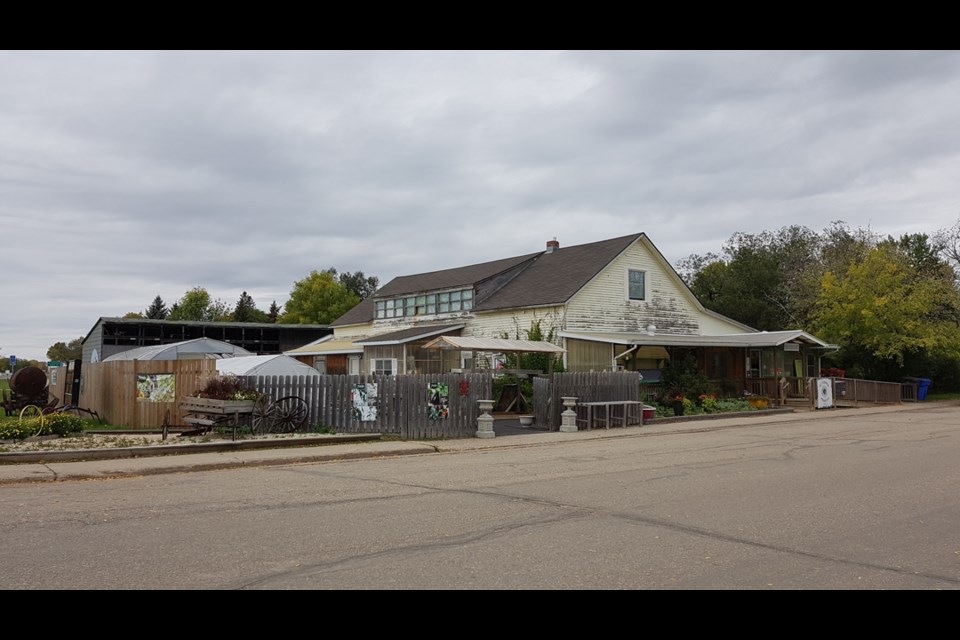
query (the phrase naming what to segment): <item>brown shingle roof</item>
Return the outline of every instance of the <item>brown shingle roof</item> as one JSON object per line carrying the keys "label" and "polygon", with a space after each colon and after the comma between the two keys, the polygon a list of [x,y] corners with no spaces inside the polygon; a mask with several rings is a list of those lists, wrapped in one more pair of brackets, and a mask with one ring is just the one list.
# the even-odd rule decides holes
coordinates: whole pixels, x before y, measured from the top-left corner
{"label": "brown shingle roof", "polygon": [[642,235],[640,233],[587,244],[573,246],[543,253],[526,269],[501,289],[474,308],[479,311],[565,303],[607,265]]}
{"label": "brown shingle roof", "polygon": [[374,312],[374,296],[369,296],[354,307],[349,311],[330,324],[335,327],[356,324],[360,324],[369,322],[373,320]]}
{"label": "brown shingle roof", "polygon": [[638,233],[612,239],[558,249],[551,252],[540,252],[468,266],[395,278],[378,291],[331,324],[337,326],[370,322],[374,319],[374,300],[406,294],[473,285],[508,271],[525,263],[530,264],[486,299],[478,301],[475,310],[479,311],[565,303],[571,297],[642,234]]}
{"label": "brown shingle roof", "polygon": [[385,298],[399,295],[472,285],[510,269],[539,255],[537,252],[525,255],[451,269],[397,277],[376,292],[375,298]]}

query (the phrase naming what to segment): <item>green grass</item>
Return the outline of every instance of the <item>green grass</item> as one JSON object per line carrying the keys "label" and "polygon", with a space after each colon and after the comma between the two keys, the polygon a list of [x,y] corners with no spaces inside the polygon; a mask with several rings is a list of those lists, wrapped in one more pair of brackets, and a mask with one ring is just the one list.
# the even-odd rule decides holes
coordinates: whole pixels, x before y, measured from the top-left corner
{"label": "green grass", "polygon": [[7,378],[0,378],[0,391],[9,389],[9,379]]}
{"label": "green grass", "polygon": [[925,397],[929,401],[959,400],[960,400],[960,392],[943,392],[939,393],[930,393]]}

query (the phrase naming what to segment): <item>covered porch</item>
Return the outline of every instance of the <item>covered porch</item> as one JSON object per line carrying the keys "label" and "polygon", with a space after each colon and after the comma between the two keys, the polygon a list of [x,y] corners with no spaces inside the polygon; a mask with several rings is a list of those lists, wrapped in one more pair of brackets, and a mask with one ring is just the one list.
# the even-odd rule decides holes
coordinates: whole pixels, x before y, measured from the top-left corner
{"label": "covered porch", "polygon": [[710,336],[645,333],[560,332],[568,350],[567,371],[628,370],[643,374],[645,394],[651,400],[662,394],[659,373],[668,360],[692,357],[698,371],[703,373],[716,385],[718,392],[727,397],[749,394],[768,397],[782,404],[793,398],[809,398],[808,380],[819,377],[823,352],[837,348],[801,330],[762,332]]}

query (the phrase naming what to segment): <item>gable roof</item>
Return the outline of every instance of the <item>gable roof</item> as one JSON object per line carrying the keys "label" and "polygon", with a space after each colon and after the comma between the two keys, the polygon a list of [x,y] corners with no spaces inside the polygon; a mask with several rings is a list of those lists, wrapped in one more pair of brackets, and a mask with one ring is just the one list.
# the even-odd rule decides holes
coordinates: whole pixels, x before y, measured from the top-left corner
{"label": "gable roof", "polygon": [[535,253],[457,268],[395,278],[382,288],[332,323],[333,327],[371,322],[374,318],[374,300],[407,294],[473,285],[526,264],[526,266],[486,299],[478,301],[473,311],[479,311],[558,304],[562,305],[643,234],[635,234],[586,244]]}
{"label": "gable roof", "polygon": [[530,266],[519,274],[505,286],[475,307],[476,311],[559,304],[565,303],[578,291],[643,234],[633,234],[616,238],[580,245],[573,246],[539,254]]}

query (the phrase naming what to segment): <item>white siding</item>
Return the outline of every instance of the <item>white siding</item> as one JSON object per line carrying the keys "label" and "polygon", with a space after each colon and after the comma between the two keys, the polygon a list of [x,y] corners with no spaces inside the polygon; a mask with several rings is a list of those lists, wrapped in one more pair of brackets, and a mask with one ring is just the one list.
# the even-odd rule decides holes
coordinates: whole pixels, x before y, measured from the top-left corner
{"label": "white siding", "polygon": [[[699,334],[701,314],[688,290],[678,281],[670,268],[648,250],[641,239],[634,243],[573,297],[569,302],[566,317],[567,330],[645,332],[648,325],[654,324],[657,333],[678,334]],[[628,300],[627,278],[629,269],[645,271],[645,301]]]}
{"label": "white siding", "polygon": [[[532,309],[516,309],[504,311],[477,313],[464,329],[462,335],[493,338],[500,338],[505,334],[510,338],[516,338],[527,339],[526,331],[530,329],[532,323],[540,319],[541,329],[545,335],[553,328],[555,334],[565,328],[563,324],[564,314],[562,305]],[[554,342],[561,347],[561,339],[557,336]]]}
{"label": "white siding", "polygon": [[738,333],[743,333],[749,331],[742,326],[732,321],[726,320],[707,314],[701,314],[700,323],[700,327],[701,335],[720,335]]}
{"label": "white siding", "polygon": [[[374,335],[373,323],[368,323],[364,324],[351,325],[340,327],[334,327],[334,339],[339,340],[339,339],[362,338]],[[383,333],[383,331],[378,331],[375,333]]]}

